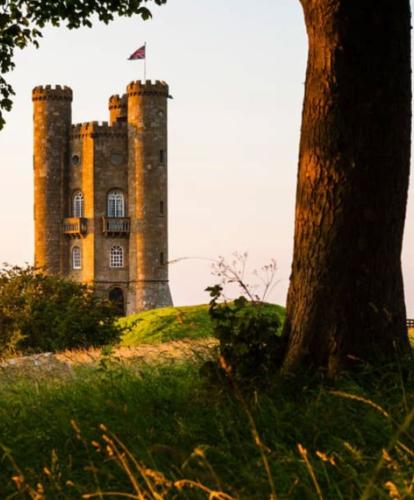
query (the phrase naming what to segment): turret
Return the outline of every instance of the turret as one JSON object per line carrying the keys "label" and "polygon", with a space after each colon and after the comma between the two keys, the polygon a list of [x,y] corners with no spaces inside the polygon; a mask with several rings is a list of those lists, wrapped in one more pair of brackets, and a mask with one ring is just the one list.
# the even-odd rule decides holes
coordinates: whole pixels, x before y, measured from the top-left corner
{"label": "turret", "polygon": [[129,258],[130,282],[136,282],[136,287],[130,287],[129,308],[133,310],[140,310],[171,305],[172,303],[168,282],[168,270],[167,179],[167,111],[168,85],[164,82],[137,81],[130,83],[127,87],[128,111],[128,160],[129,210],[132,230],[130,235]]}
{"label": "turret", "polygon": [[51,273],[62,273],[62,248],[63,244],[62,223],[64,215],[64,198],[65,166],[68,162],[69,133],[71,122],[71,112],[72,90],[66,87],[48,85],[44,87],[34,87],[32,94],[32,98],[34,106],[34,158],[35,242],[35,265],[43,268]]}
{"label": "turret", "polygon": [[127,101],[127,97],[125,94],[122,96],[116,95],[112,95],[109,100],[109,106],[108,104],[110,115],[110,126],[117,122],[127,122],[127,110],[128,106]]}

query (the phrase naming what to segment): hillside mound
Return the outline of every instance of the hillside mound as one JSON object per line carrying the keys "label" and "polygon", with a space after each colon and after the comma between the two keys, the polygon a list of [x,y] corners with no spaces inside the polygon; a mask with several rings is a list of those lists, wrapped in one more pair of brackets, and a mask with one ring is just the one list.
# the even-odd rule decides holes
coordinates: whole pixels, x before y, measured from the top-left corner
{"label": "hillside mound", "polygon": [[[208,304],[203,305],[176,307],[170,307],[150,310],[120,318],[117,322],[123,331],[122,336],[120,341],[120,345],[130,347],[142,344],[150,344],[166,342],[174,340],[207,338],[213,335],[213,326],[208,313]],[[284,307],[272,304],[266,304],[266,308],[269,308],[269,312],[277,311],[283,322],[284,314]]]}

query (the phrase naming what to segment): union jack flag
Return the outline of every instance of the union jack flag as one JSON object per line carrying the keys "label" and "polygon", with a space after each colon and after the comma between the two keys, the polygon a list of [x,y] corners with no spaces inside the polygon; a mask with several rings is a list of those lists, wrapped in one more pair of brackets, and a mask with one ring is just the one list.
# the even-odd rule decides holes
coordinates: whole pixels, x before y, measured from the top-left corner
{"label": "union jack flag", "polygon": [[145,54],[146,46],[144,45],[142,46],[132,53],[128,59],[129,60],[145,59]]}

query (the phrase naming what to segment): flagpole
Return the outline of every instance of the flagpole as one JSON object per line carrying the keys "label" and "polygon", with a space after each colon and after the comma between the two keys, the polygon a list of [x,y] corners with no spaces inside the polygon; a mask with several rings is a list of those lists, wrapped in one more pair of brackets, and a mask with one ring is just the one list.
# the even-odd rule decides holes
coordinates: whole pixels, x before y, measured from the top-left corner
{"label": "flagpole", "polygon": [[145,49],[144,56],[144,84],[146,81],[146,41],[144,44]]}

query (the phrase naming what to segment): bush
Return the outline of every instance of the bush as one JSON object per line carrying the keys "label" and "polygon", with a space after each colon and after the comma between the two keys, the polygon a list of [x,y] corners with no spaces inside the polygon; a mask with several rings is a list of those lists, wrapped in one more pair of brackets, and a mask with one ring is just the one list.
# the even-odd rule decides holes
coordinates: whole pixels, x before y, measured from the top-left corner
{"label": "bush", "polygon": [[119,333],[114,323],[116,311],[110,303],[96,296],[91,287],[55,276],[46,275],[32,267],[7,266],[0,271],[0,354],[19,349],[26,349],[38,351],[53,351],[70,348],[102,345],[114,340]]}
{"label": "bush", "polygon": [[247,300],[243,295],[231,302],[219,302],[223,288],[219,285],[214,286],[207,288],[212,298],[210,304],[209,313],[214,325],[214,334],[219,340],[220,357],[218,366],[208,363],[203,367],[209,374],[216,373],[250,385],[266,382],[272,374],[276,373],[276,368],[281,362],[283,346],[281,335],[281,321],[278,313],[272,305],[261,301]]}

